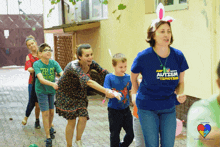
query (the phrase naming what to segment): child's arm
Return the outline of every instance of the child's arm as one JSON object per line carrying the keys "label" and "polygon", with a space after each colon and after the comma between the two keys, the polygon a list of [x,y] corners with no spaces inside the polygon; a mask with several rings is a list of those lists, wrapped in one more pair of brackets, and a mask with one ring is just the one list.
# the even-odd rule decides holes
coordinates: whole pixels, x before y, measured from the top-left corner
{"label": "child's arm", "polygon": [[212,127],[210,132],[206,138],[205,140],[201,135],[199,135],[199,139],[200,139],[202,143],[208,147],[219,147],[220,145],[220,129],[217,127]]}
{"label": "child's arm", "polygon": [[62,75],[63,75],[63,71],[59,73],[60,78]]}
{"label": "child's arm", "polygon": [[63,71],[58,74],[58,73],[55,74],[57,78],[59,78],[63,75]]}
{"label": "child's arm", "polygon": [[44,78],[42,74],[40,72],[39,74],[38,72],[37,77],[39,80],[41,84],[51,86],[56,90],[58,89],[58,85],[56,83],[49,81],[45,79]]}
{"label": "child's arm", "polygon": [[57,61],[53,61],[55,62],[55,67],[56,71],[60,78],[63,74],[63,71],[61,67]]}
{"label": "child's arm", "polygon": [[27,70],[29,71],[27,72],[34,73],[34,69],[31,67],[30,66]]}

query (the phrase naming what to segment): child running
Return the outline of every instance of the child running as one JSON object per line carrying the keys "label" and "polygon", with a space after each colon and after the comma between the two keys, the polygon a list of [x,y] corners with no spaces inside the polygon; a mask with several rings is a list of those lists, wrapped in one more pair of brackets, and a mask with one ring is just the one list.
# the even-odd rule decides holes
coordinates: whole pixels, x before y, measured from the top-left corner
{"label": "child running", "polygon": [[63,73],[63,72],[59,64],[55,61],[50,59],[51,57],[51,52],[52,52],[51,48],[48,44],[44,43],[39,46],[39,55],[41,59],[35,62],[33,66],[33,67],[35,71],[35,76],[37,76],[35,85],[35,89],[39,104],[41,112],[42,112],[43,123],[46,134],[46,147],[52,147],[52,140],[50,140],[55,138],[54,134],[54,130],[51,126],[53,120],[54,112],[54,98],[55,92],[58,88],[58,86],[55,82],[55,72],[57,72],[61,77]]}
{"label": "child running", "polygon": [[[121,101],[116,98],[109,99],[108,106],[108,114],[110,133],[110,146],[113,147],[127,147],[132,143],[134,136],[133,128],[132,115],[129,106],[129,91],[131,90],[131,86],[130,75],[129,75],[125,73],[127,69],[127,61],[126,56],[120,53],[118,53],[113,56],[112,63],[115,72],[110,74],[106,75],[104,83],[104,87],[107,88],[111,89],[118,92],[122,94]],[[122,127],[125,130],[126,134],[124,138],[123,142],[120,143],[120,133]]]}
{"label": "child running", "polygon": [[[214,94],[207,99],[203,99],[195,102],[193,104],[190,108],[188,112],[187,119],[187,147],[219,147],[220,145],[220,96],[219,92],[215,94]],[[217,67],[217,76],[216,83],[218,87],[219,90],[220,88],[220,60]]]}

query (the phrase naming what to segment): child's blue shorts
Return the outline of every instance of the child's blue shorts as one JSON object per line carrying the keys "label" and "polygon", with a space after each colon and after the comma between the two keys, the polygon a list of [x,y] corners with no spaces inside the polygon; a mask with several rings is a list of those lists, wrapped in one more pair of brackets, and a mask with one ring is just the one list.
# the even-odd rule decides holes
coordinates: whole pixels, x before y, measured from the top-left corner
{"label": "child's blue shorts", "polygon": [[43,112],[44,111],[48,111],[50,109],[54,109],[54,95],[56,94],[40,94],[36,93],[38,101],[39,106],[41,111]]}

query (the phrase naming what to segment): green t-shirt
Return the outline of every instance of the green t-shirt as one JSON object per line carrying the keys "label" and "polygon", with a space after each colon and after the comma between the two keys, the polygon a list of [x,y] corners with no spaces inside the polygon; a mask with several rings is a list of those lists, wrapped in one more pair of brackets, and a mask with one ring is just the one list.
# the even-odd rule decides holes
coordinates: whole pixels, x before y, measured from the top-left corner
{"label": "green t-shirt", "polygon": [[[63,71],[62,70],[58,62],[53,60],[49,59],[49,63],[48,65],[44,64],[41,60],[36,61],[33,66],[33,67],[35,71],[35,76],[37,76],[37,74],[41,73],[43,75],[44,79],[49,80],[47,81],[55,82],[55,73],[56,71],[59,75],[59,73]],[[37,94],[55,94],[55,89],[51,86],[41,84],[39,80],[38,79],[37,77],[36,79],[35,86],[35,90]]]}
{"label": "green t-shirt", "polygon": [[[214,95],[208,99],[204,100],[201,100],[194,103],[189,110],[187,118],[187,147],[206,147],[199,139],[200,134],[197,129],[198,125],[201,124],[204,126],[207,124],[208,124],[212,127],[216,127],[220,128],[220,107],[218,103],[217,98],[218,95]],[[205,139],[209,139],[209,133],[205,138]],[[212,130],[211,128],[211,130],[210,133]]]}

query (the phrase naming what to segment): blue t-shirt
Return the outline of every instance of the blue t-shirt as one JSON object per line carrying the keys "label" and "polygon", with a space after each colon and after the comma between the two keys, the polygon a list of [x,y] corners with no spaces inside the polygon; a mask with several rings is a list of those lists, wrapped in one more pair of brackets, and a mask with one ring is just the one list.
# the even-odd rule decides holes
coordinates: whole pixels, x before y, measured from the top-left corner
{"label": "blue t-shirt", "polygon": [[[168,109],[173,107],[176,105],[181,104],[177,101],[176,97],[176,95],[174,92],[179,82],[179,74],[189,68],[186,60],[182,52],[172,47],[170,47],[170,54],[167,58],[167,62],[166,58],[162,58],[155,53],[155,52],[152,47],[150,47],[140,52],[139,52],[132,65],[131,70],[134,73],[140,73],[141,71],[143,78],[137,93],[136,104],[139,109],[150,110],[159,110]],[[162,64],[165,65],[165,61],[166,61],[166,71],[167,72],[163,73],[163,68],[161,65],[160,60],[161,60]],[[158,57],[161,59],[159,60]]]}
{"label": "blue t-shirt", "polygon": [[114,90],[122,94],[121,100],[120,101],[116,98],[110,98],[108,103],[108,107],[115,109],[120,110],[124,109],[128,107],[130,103],[129,100],[129,91],[131,90],[131,86],[130,75],[126,74],[123,76],[116,76],[111,73],[107,75],[106,75],[104,83],[104,87],[109,89]]}

